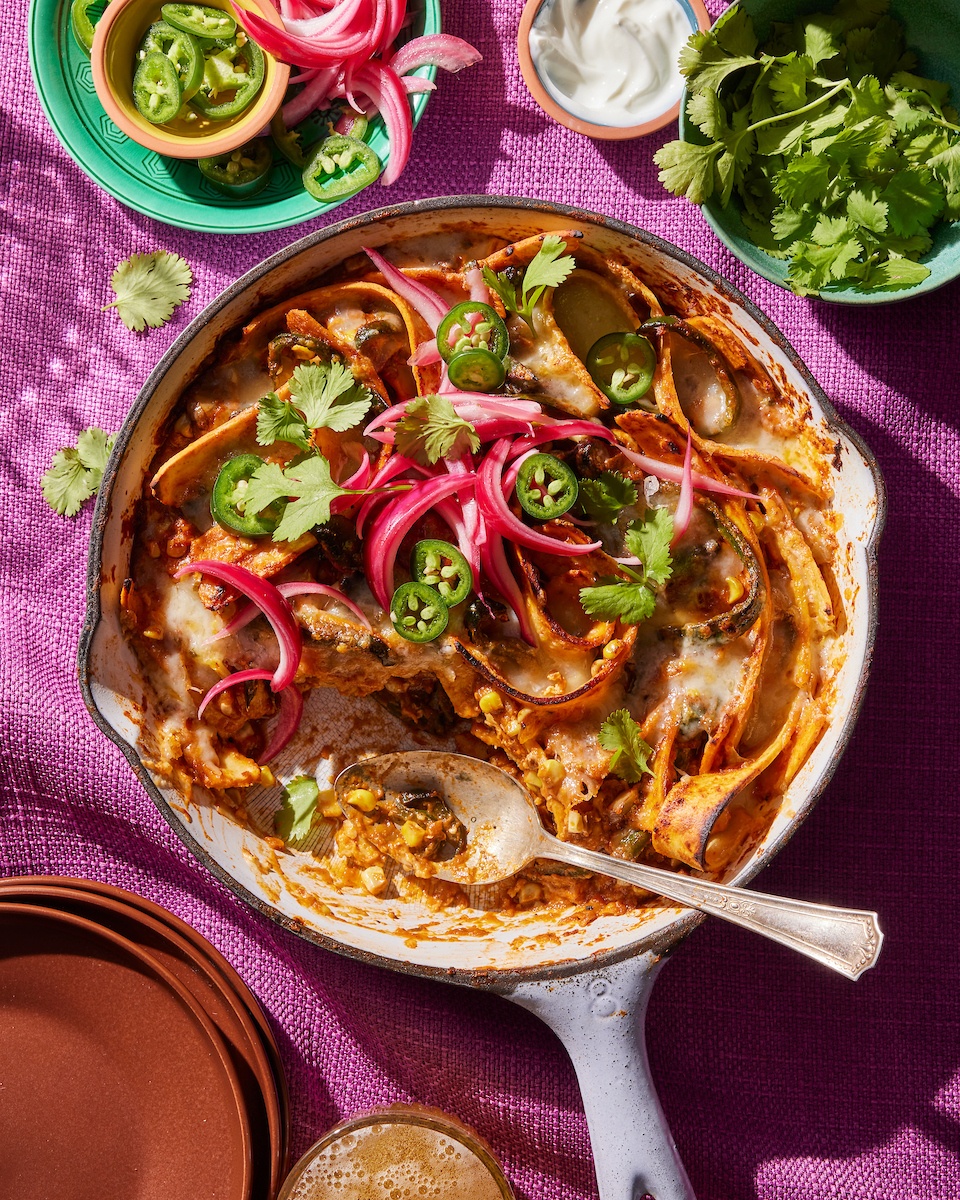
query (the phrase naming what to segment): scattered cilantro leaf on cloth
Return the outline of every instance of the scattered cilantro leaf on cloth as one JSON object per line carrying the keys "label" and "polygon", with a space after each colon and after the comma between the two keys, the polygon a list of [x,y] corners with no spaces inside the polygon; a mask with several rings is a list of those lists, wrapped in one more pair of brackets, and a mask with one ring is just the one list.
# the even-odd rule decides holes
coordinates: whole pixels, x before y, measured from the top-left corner
{"label": "scattered cilantro leaf on cloth", "polygon": [[320,791],[315,779],[307,776],[301,776],[289,781],[282,789],[282,803],[274,818],[275,831],[285,842],[302,840],[309,834],[316,814]]}
{"label": "scattered cilantro leaf on cloth", "polygon": [[473,425],[458,415],[450,399],[439,395],[428,395],[410,401],[396,427],[396,451],[422,463],[432,465],[444,458],[456,459],[468,451],[474,453],[480,448],[480,440]]}
{"label": "scattered cilantro leaf on cloth", "polygon": [[654,750],[640,736],[639,726],[626,709],[615,710],[601,725],[599,739],[602,748],[612,752],[609,770],[629,783],[638,783],[644,774],[652,774],[648,761]]}
{"label": "scattered cilantro leaf on cloth", "polygon": [[672,572],[670,547],[673,531],[673,517],[666,509],[657,508],[642,522],[634,522],[624,537],[631,555],[641,560],[638,569],[621,563],[622,577],[601,577],[598,584],[581,588],[579,594],[581,605],[588,614],[606,620],[618,620],[630,624],[638,624],[652,615],[656,604],[656,589],[666,583]]}
{"label": "scattered cilantro leaf on cloth", "polygon": [[339,496],[350,494],[349,490],[342,488],[332,480],[329,463],[320,454],[315,454],[284,469],[275,463],[266,462],[254,472],[250,479],[244,500],[246,514],[256,515],[272,504],[287,500],[282,517],[273,535],[273,541],[295,541],[317,526],[325,524],[329,520],[331,502]]}
{"label": "scattered cilantro leaf on cloth", "polygon": [[62,448],[55,453],[50,467],[41,479],[41,490],[46,501],[58,514],[71,517],[77,514],[85,501],[96,494],[116,435],[108,435],[101,429],[90,427],[79,435],[76,447]]}
{"label": "scattered cilantro leaf on cloth", "polygon": [[121,319],[128,329],[138,332],[146,327],[157,328],[165,324],[175,309],[189,298],[193,277],[191,268],[183,258],[176,254],[162,250],[145,254],[135,253],[118,265],[111,277],[111,286],[117,299],[103,307],[102,312],[115,307]]}
{"label": "scattered cilantro leaf on cloth", "polygon": [[701,137],[666,144],[655,155],[664,187],[701,205],[714,197],[722,208],[735,198],[750,236],[767,253],[790,262],[788,282],[798,295],[814,294],[834,284],[887,291],[916,285],[930,274],[917,260],[932,247],[932,228],[941,220],[960,221],[960,116],[950,102],[949,85],[915,75],[916,57],[906,46],[903,26],[888,14],[889,0],[842,0],[829,11],[810,14],[789,24],[775,25],[770,39],[760,48],[749,16],[735,3],[710,31],[693,33],[679,61],[688,86],[687,116]]}

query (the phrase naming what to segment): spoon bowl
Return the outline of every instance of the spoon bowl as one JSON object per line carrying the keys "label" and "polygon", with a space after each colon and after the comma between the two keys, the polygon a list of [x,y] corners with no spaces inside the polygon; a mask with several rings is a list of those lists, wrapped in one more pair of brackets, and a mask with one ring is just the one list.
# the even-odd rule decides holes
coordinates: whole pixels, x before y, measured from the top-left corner
{"label": "spoon bowl", "polygon": [[353,764],[338,775],[333,786],[345,816],[356,817],[358,811],[371,811],[383,799],[415,791],[438,793],[463,830],[462,846],[448,857],[439,857],[430,863],[430,874],[466,886],[497,882],[515,874],[535,858],[547,858],[615,878],[750,929],[810,956],[853,980],[876,963],[883,940],[876,913],[799,901],[731,887],[624,860],[557,839],[543,829],[534,803],[513,776],[482,760],[447,752],[415,751],[381,755]]}

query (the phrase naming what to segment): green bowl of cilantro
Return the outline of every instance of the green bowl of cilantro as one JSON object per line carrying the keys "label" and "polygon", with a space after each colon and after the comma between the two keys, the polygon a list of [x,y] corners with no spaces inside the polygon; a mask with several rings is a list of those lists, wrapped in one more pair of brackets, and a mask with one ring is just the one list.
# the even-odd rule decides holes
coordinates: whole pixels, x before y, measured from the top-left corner
{"label": "green bowl of cilantro", "polygon": [[694,33],[680,56],[687,85],[681,110],[680,140],[666,145],[655,155],[665,187],[700,204],[708,223],[732,252],[761,276],[796,293],[844,303],[865,304],[904,299],[938,288],[960,274],[960,30],[953,0],[742,0],[727,10],[708,32]]}

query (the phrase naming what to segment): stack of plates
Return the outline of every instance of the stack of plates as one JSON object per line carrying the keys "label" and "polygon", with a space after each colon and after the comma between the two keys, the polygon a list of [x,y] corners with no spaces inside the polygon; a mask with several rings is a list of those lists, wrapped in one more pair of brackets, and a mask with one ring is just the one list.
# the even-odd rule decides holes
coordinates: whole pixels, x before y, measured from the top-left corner
{"label": "stack of plates", "polygon": [[99,1200],[272,1200],[287,1168],[287,1100],[277,1045],[256,999],[221,955],[198,933],[169,912],[133,894],[103,884],[68,878],[25,877],[0,880],[0,1196]]}

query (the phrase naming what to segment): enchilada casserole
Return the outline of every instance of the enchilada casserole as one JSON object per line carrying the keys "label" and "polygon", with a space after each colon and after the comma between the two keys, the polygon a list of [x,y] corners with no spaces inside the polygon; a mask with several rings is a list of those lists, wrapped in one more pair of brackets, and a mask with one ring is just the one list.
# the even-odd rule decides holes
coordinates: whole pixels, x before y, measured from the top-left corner
{"label": "enchilada casserole", "polygon": [[[402,267],[371,248],[225,338],[173,412],[138,504],[130,573],[122,591],[123,620],[155,699],[142,735],[149,767],[190,801],[213,804],[249,822],[252,796],[272,795],[287,817],[261,832],[277,850],[307,846],[339,887],[462,903],[465,894],[431,876],[430,862],[454,837],[441,797],[412,795],[388,806],[381,797],[361,797],[346,819],[289,748],[303,720],[304,696],[372,697],[424,746],[450,747],[490,759],[520,780],[550,831],[603,852],[696,873],[722,874],[755,845],[830,720],[845,621],[831,476],[840,466],[833,439],[812,417],[808,400],[769,374],[725,314],[678,292],[660,298],[626,263],[592,249],[589,236],[572,229],[504,244],[468,232],[407,250]],[[611,881],[540,863],[496,890],[495,904],[512,908],[574,902],[609,912],[645,902],[642,893]]]}

